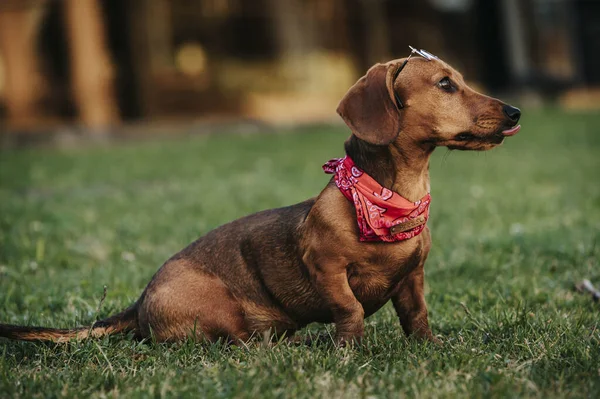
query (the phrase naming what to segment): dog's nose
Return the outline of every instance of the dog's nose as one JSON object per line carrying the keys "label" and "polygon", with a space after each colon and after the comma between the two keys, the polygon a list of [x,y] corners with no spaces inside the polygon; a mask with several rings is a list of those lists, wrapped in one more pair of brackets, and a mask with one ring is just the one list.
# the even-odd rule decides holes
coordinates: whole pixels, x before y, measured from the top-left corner
{"label": "dog's nose", "polygon": [[506,116],[513,122],[515,123],[519,121],[521,115],[521,111],[517,108],[509,105],[504,105],[503,107],[503,111]]}

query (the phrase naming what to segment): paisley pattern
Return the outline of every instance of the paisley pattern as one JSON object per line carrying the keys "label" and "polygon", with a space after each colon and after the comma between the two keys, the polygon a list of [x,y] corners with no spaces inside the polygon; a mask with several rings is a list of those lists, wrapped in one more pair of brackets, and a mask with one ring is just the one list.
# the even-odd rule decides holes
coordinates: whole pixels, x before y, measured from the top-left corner
{"label": "paisley pattern", "polygon": [[419,234],[425,229],[425,223],[410,230],[392,234],[389,229],[395,225],[406,222],[421,215],[428,221],[431,198],[429,193],[420,200],[413,203],[396,193],[382,186],[372,178],[357,167],[348,155],[343,158],[334,158],[322,166],[325,173],[333,174],[336,185],[348,200],[353,202],[356,212],[358,225],[360,232],[360,241],[376,241],[393,242],[406,240]]}

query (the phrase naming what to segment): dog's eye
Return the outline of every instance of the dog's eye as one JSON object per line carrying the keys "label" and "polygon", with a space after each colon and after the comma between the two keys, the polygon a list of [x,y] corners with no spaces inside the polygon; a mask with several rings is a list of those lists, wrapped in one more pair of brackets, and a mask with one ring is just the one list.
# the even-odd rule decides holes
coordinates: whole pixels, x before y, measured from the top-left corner
{"label": "dog's eye", "polygon": [[447,92],[451,93],[456,91],[456,88],[453,83],[450,79],[449,77],[444,77],[438,82],[438,86],[443,90]]}

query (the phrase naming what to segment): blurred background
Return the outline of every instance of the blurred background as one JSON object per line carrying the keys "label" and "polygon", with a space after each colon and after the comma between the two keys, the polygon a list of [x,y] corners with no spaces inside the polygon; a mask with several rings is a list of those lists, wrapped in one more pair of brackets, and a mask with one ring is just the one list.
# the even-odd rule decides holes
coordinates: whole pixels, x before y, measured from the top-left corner
{"label": "blurred background", "polygon": [[260,210],[289,205],[317,195],[332,177],[321,172],[322,162],[344,154],[343,142],[351,133],[334,111],[343,94],[374,63],[409,55],[408,45],[430,51],[456,67],[473,86],[523,109],[522,131],[490,153],[435,150],[430,163],[432,204],[429,222],[434,241],[426,266],[426,294],[433,331],[448,343],[442,352],[399,339],[400,331],[393,307],[388,305],[365,323],[367,350],[338,354],[317,346],[308,351],[277,344],[270,349],[229,349],[158,346],[124,340],[92,340],[67,348],[0,342],[0,397],[96,397],[358,397],[599,397],[600,317],[591,297],[574,293],[573,287],[585,278],[600,287],[600,0],[0,0],[0,323],[67,327],[89,324],[132,305],[161,264],[188,243],[224,223]]}
{"label": "blurred background", "polygon": [[458,68],[472,84],[493,94],[517,96],[530,106],[550,101],[566,108],[600,108],[600,0],[157,0],[1,0],[0,5],[0,125],[5,133],[48,133],[65,126],[86,127],[85,132],[100,134],[127,126],[160,122],[259,120],[272,123],[310,123],[336,120],[335,107],[346,90],[374,63],[407,56],[409,44],[430,51]]}

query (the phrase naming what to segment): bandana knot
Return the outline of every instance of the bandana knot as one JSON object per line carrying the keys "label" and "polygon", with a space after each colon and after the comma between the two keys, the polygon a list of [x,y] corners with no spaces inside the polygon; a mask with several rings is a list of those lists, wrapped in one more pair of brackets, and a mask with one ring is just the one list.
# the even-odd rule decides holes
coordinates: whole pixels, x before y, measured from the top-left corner
{"label": "bandana knot", "polygon": [[336,185],[345,197],[353,203],[356,211],[357,221],[360,232],[360,241],[376,241],[393,242],[406,240],[420,234],[424,229],[429,216],[429,209],[431,198],[429,192],[420,201],[412,202],[398,194],[382,186],[366,173],[357,167],[348,155],[343,158],[334,158],[323,165],[324,173],[333,174]]}

